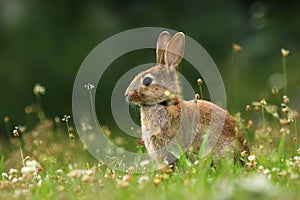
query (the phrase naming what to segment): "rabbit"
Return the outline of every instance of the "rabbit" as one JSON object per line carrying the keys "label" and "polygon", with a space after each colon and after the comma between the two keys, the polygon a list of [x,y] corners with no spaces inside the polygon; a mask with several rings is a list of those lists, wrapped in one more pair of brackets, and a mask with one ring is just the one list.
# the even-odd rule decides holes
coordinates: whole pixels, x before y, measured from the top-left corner
{"label": "rabbit", "polygon": [[[198,154],[201,150],[202,145],[206,145],[205,150],[212,152],[213,159],[218,159],[225,156],[229,153],[235,161],[239,160],[241,152],[249,153],[248,146],[242,132],[228,112],[222,108],[211,102],[198,99],[187,101],[180,98],[180,89],[176,72],[183,57],[185,44],[185,35],[181,32],[177,32],[172,38],[168,31],[163,31],[158,38],[156,48],[156,65],[140,73],[132,80],[125,93],[125,97],[129,102],[140,106],[142,138],[147,151],[151,158],[158,161],[167,161],[170,165],[174,163],[178,160],[178,155],[174,154],[174,149],[185,151],[190,150]],[[203,141],[206,134],[206,144]]]}

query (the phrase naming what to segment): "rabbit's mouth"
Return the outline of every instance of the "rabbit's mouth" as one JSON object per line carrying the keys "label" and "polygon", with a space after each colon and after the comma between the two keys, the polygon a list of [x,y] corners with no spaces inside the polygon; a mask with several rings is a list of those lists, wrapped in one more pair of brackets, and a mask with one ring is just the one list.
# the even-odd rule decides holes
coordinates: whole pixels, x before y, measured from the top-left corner
{"label": "rabbit's mouth", "polygon": [[138,106],[151,106],[156,105],[167,106],[176,105],[180,102],[178,96],[174,95],[173,94],[170,90],[162,90],[165,92],[161,92],[161,90],[157,90],[153,89],[149,90],[148,88],[140,88],[140,90],[126,90],[125,95],[126,101]]}
{"label": "rabbit's mouth", "polygon": [[168,98],[157,98],[156,101],[151,101],[147,100],[147,97],[144,97],[137,92],[138,91],[135,91],[131,92],[127,92],[125,95],[125,97],[128,102],[138,106],[148,106],[159,105],[166,106],[177,105],[179,102],[177,98],[170,99]]}

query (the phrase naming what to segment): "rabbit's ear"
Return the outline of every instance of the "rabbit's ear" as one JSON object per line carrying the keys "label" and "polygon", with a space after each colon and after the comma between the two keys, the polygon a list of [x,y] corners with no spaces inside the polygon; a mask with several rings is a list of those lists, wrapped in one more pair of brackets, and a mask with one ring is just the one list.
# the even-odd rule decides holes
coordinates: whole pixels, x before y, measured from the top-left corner
{"label": "rabbit's ear", "polygon": [[156,52],[156,56],[157,64],[161,64],[164,65],[165,63],[164,57],[165,59],[164,53],[166,49],[168,43],[171,37],[171,36],[168,31],[163,31],[159,36],[157,41]]}
{"label": "rabbit's ear", "polygon": [[165,60],[167,65],[170,66],[175,67],[173,68],[177,69],[179,64],[181,61],[183,57],[185,44],[185,35],[181,32],[179,32],[175,34],[169,42],[165,53]]}

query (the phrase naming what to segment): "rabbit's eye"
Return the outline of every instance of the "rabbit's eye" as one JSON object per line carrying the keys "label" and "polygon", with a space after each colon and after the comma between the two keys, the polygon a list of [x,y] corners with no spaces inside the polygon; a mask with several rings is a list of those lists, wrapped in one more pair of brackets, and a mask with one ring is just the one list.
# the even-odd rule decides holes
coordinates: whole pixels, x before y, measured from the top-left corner
{"label": "rabbit's eye", "polygon": [[152,82],[152,78],[148,77],[145,77],[143,80],[143,85],[147,86],[151,84]]}

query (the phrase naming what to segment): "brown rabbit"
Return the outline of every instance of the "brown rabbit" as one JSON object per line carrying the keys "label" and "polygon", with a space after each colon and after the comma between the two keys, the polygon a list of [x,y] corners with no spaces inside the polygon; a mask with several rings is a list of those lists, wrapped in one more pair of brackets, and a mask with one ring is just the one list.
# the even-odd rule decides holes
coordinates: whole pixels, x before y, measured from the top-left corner
{"label": "brown rabbit", "polygon": [[[168,32],[164,31],[158,37],[156,53],[157,64],[149,69],[138,74],[130,84],[125,93],[127,100],[140,106],[142,133],[142,139],[144,140],[145,146],[150,156],[156,160],[165,160],[170,164],[176,162],[178,157],[175,152],[179,150],[181,152],[192,149],[199,154],[199,151],[204,149],[206,155],[212,149],[213,158],[224,157],[228,150],[236,161],[242,151],[249,152],[246,142],[242,133],[231,116],[227,111],[212,103],[204,100],[194,100],[186,101],[181,99],[179,86],[177,78],[177,68],[183,57],[185,42],[185,37],[183,33],[179,32],[172,37]],[[205,142],[202,141],[206,138]]]}

